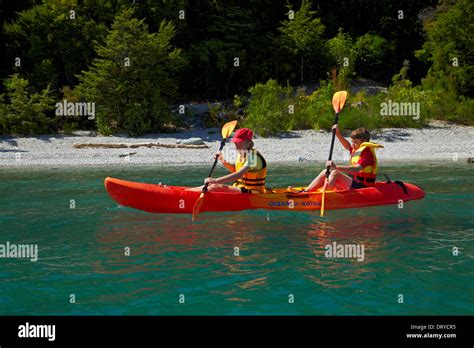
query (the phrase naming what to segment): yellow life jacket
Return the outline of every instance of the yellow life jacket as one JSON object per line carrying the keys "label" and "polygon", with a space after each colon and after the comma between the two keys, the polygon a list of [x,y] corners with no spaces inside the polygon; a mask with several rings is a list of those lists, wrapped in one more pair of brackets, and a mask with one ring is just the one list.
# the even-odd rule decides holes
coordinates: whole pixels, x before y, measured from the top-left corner
{"label": "yellow life jacket", "polygon": [[[261,169],[251,169],[241,178],[237,180],[233,186],[247,188],[245,189],[256,191],[261,193],[265,193],[265,183],[267,171],[267,166],[264,157],[257,151],[252,148],[246,156],[257,156],[252,158],[256,159],[254,160],[260,159],[262,165]],[[240,170],[247,161],[247,157],[242,157],[239,152],[235,165],[236,172]]]}
{"label": "yellow life jacket", "polygon": [[367,166],[360,171],[356,173],[350,173],[354,180],[360,182],[366,186],[374,186],[376,180],[377,170],[377,158],[375,153],[375,149],[379,148],[383,148],[383,146],[375,143],[369,142],[362,142],[358,149],[353,152],[350,159],[350,164],[353,166],[357,165],[361,155],[363,151],[367,148],[369,148],[372,154],[374,160],[374,164]]}

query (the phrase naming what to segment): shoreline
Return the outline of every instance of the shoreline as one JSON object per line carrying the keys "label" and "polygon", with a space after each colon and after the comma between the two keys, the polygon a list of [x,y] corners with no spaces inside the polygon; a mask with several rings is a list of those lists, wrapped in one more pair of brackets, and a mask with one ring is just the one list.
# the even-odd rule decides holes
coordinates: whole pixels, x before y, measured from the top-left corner
{"label": "shoreline", "polygon": [[[90,170],[110,169],[111,170],[137,170],[142,169],[147,170],[165,168],[205,168],[208,172],[213,163],[212,161],[200,163],[166,163],[148,164],[133,163],[129,166],[122,163],[117,164],[113,163],[105,164],[61,164],[22,165],[16,165],[0,166],[4,172],[24,170],[28,172],[53,170],[62,170],[66,171],[79,169]],[[423,165],[441,165],[441,159],[417,159],[413,160],[397,159],[398,160],[379,161],[379,166],[393,166],[414,165],[418,164]],[[269,168],[280,166],[293,166],[298,165],[302,168],[313,166],[317,169],[321,169],[325,168],[325,161],[307,161],[303,162],[289,161],[272,161]],[[462,159],[457,161],[456,165],[463,164],[468,164],[467,159]],[[338,164],[347,165],[342,161],[334,161]],[[452,166],[451,162],[447,162],[445,166]]]}
{"label": "shoreline", "polygon": [[[213,154],[217,151],[220,141],[220,128],[189,130],[180,133],[168,134],[149,134],[137,137],[130,137],[125,135],[111,136],[69,135],[47,135],[20,137],[0,136],[0,168],[21,168],[26,169],[58,167],[64,168],[132,167],[171,166],[190,166],[209,165],[213,160]],[[420,129],[404,128],[387,128],[372,132],[372,140],[385,146],[377,151],[379,163],[424,162],[446,160],[466,163],[468,158],[474,157],[474,127],[447,124],[443,122],[437,122],[429,127]],[[267,138],[256,137],[254,141],[256,149],[262,153],[269,164],[324,163],[328,155],[331,138],[330,131],[303,130],[286,132]],[[102,143],[109,144],[124,143],[133,144],[149,142],[171,144],[194,137],[200,137],[209,148],[192,149],[188,148],[149,148],[145,147],[131,148],[93,148],[75,149],[72,145],[82,143]],[[333,158],[336,163],[345,163],[349,160],[348,152],[336,141],[333,154]],[[234,148],[229,142],[225,148],[229,150]]]}

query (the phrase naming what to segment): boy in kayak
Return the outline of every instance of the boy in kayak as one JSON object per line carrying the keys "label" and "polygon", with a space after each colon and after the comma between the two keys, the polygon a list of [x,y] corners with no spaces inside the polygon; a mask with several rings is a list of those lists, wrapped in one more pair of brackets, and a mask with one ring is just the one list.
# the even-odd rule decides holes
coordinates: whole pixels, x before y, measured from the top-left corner
{"label": "boy in kayak", "polygon": [[[235,144],[237,151],[236,165],[226,162],[221,152],[217,154],[219,161],[232,173],[218,178],[206,178],[203,183],[208,184],[208,191],[253,193],[265,193],[265,184],[267,169],[266,161],[262,155],[253,148],[254,144],[252,140],[253,132],[248,128],[242,128],[237,130],[231,141]],[[222,184],[229,182],[235,182],[232,186]],[[203,189],[200,186],[199,190]]]}
{"label": "boy in kayak", "polygon": [[[335,188],[339,190],[347,190],[374,186],[377,172],[377,160],[375,152],[375,148],[382,148],[384,146],[370,142],[370,133],[364,128],[359,128],[353,131],[350,136],[352,142],[350,143],[341,134],[336,123],[332,128],[336,130],[336,136],[346,150],[350,151],[350,166],[343,166],[337,165],[332,161],[327,161],[326,165],[330,167],[330,172],[327,189],[328,190]],[[315,191],[323,186],[326,178],[326,169],[324,169],[303,192],[310,192]]]}

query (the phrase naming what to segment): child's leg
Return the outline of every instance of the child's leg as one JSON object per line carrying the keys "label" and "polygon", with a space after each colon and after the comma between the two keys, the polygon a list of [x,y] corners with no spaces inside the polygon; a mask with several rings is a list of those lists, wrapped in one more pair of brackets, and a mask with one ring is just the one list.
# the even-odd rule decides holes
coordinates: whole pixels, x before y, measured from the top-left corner
{"label": "child's leg", "polygon": [[321,187],[322,187],[326,177],[325,176],[326,170],[323,170],[311,183],[305,190],[308,192],[311,192],[316,190]]}
{"label": "child's leg", "polygon": [[352,178],[348,176],[343,173],[336,170],[333,170],[330,175],[327,190],[331,190],[335,187],[339,190],[348,190],[351,188],[352,182]]}
{"label": "child's leg", "polygon": [[198,186],[200,187],[195,187],[186,189],[186,191],[191,191],[202,192],[203,186]]}
{"label": "child's leg", "polygon": [[[232,192],[241,193],[241,189],[237,187],[220,184],[210,184],[207,189],[210,193],[211,191],[216,192]],[[203,186],[198,186],[200,187],[196,187],[188,189],[186,190],[190,191],[194,191],[201,192],[203,188]]]}
{"label": "child's leg", "polygon": [[212,184],[208,186],[208,191],[211,192],[229,192],[240,193],[242,192],[240,188],[238,187],[221,184]]}

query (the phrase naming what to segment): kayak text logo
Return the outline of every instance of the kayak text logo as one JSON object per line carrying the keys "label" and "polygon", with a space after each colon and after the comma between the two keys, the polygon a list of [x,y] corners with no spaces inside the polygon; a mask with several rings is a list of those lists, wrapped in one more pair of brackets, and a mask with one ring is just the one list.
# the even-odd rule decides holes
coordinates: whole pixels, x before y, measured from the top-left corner
{"label": "kayak text logo", "polygon": [[388,102],[382,102],[380,105],[381,108],[380,113],[381,116],[412,116],[415,121],[420,119],[420,102],[393,102],[392,100],[388,100]]}
{"label": "kayak text logo", "polygon": [[58,116],[87,116],[88,119],[91,120],[95,118],[95,102],[68,102],[67,100],[63,100],[63,102],[57,102],[55,105],[56,109],[55,114]]}
{"label": "kayak text logo", "polygon": [[8,241],[4,244],[0,244],[0,258],[30,258],[30,262],[36,262],[38,259],[38,244],[13,244]]}
{"label": "kayak text logo", "polygon": [[26,324],[18,326],[18,338],[48,338],[48,341],[55,341],[55,325],[41,325],[29,324],[29,322],[24,323]]}
{"label": "kayak text logo", "polygon": [[338,244],[334,242],[331,244],[327,244],[325,247],[325,258],[356,258],[358,262],[364,261],[365,257],[365,251],[364,253],[365,246],[362,244]]}

